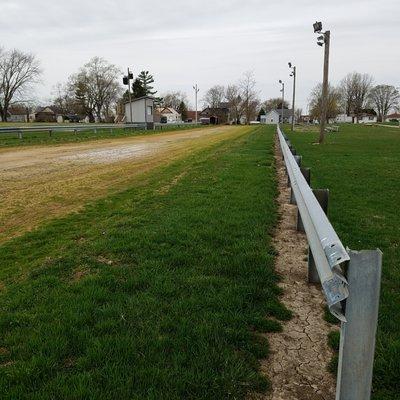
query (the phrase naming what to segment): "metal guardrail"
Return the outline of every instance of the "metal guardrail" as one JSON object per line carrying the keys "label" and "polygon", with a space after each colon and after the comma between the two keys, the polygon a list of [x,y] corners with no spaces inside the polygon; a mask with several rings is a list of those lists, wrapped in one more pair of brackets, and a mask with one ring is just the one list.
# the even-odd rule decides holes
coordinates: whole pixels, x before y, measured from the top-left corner
{"label": "metal guardrail", "polygon": [[0,134],[17,133],[21,139],[23,134],[23,133],[36,132],[48,132],[50,135],[54,132],[72,132],[76,133],[82,131],[93,131],[97,132],[99,130],[127,129],[144,129],[145,125],[143,124],[80,124],[78,125],[74,124],[69,125],[49,125],[27,126],[4,127],[0,127]]}
{"label": "metal guardrail", "polygon": [[310,170],[300,169],[301,157],[297,155],[290,142],[278,125],[277,130],[280,145],[292,191],[291,201],[296,203],[298,208],[298,230],[302,224],[309,244],[308,273],[310,283],[320,281],[330,310],[341,322],[340,341],[336,391],[336,400],[369,400],[371,396],[375,343],[378,317],[382,261],[382,253],[379,249],[356,251],[344,248],[322,207],[314,194],[321,193],[312,189],[303,174],[310,176]]}
{"label": "metal guardrail", "polygon": [[[92,131],[96,133],[101,130],[110,130],[111,132],[115,129],[124,129],[145,130],[147,124],[143,123],[135,123],[133,124],[83,124],[57,125],[49,125],[27,126],[4,127],[0,127],[0,134],[17,134],[20,139],[22,139],[25,133],[44,132],[48,132],[50,137],[53,133],[62,132],[71,132],[76,133],[86,131]],[[200,124],[190,123],[163,124],[159,123],[154,123],[154,130],[161,130],[165,127],[166,129],[171,128],[190,128],[200,126]]]}
{"label": "metal guardrail", "polygon": [[281,148],[291,185],[301,217],[322,286],[330,311],[338,318],[342,321],[346,321],[343,308],[341,302],[347,298],[349,294],[347,281],[344,276],[340,265],[344,262],[350,260],[349,256],[303,175],[279,127],[278,132]]}

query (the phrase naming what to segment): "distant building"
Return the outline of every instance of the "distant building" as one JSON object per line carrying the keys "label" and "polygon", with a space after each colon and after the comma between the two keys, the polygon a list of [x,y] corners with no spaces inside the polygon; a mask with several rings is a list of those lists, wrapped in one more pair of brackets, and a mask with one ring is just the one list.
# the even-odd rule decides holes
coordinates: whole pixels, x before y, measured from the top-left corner
{"label": "distant building", "polygon": [[10,122],[19,123],[23,123],[28,122],[29,114],[29,113],[25,107],[16,105],[18,106],[13,106],[8,109],[7,121]]}
{"label": "distant building", "polygon": [[155,114],[161,123],[175,123],[182,122],[181,114],[171,107],[161,107],[157,109],[156,108]]}
{"label": "distant building", "polygon": [[[152,128],[154,121],[154,97],[148,96],[144,96],[139,98],[133,99],[131,103],[127,102],[124,106],[125,110],[125,123],[148,123],[148,128]],[[131,108],[132,110],[132,118],[131,115]]]}
{"label": "distant building", "polygon": [[389,114],[386,116],[386,120],[392,121],[390,120],[396,121],[400,121],[400,113],[391,113],[393,114]]}
{"label": "distant building", "polygon": [[339,114],[335,117],[334,122],[337,123],[352,123],[353,121],[353,117],[346,114]]}
{"label": "distant building", "polygon": [[36,122],[57,122],[57,117],[59,113],[57,113],[54,107],[50,106],[45,106],[47,107],[38,107],[34,113],[33,115],[35,123]]}
{"label": "distant building", "polygon": [[313,120],[311,116],[309,115],[301,115],[298,121],[296,122],[300,123],[304,123],[309,124],[313,122]]}
{"label": "distant building", "polygon": [[225,124],[230,123],[230,116],[229,107],[228,103],[224,102],[220,103],[219,107],[208,107],[204,109],[204,110],[200,112],[198,118],[204,120],[209,119],[209,123],[212,124]]}
{"label": "distant building", "polygon": [[[282,110],[275,110],[275,109],[268,112],[264,115],[260,115],[260,123],[265,124],[277,124],[282,122]],[[283,109],[283,123],[291,123],[292,121],[292,110],[288,109]]]}
{"label": "distant building", "polygon": [[356,122],[359,123],[376,123],[377,121],[377,116],[376,112],[372,109],[363,109],[360,113],[356,115]]}
{"label": "distant building", "polygon": [[[188,109],[187,114],[187,118],[185,122],[195,122],[196,120],[196,111],[189,111]],[[198,118],[199,120],[200,113],[201,112],[197,112]]]}

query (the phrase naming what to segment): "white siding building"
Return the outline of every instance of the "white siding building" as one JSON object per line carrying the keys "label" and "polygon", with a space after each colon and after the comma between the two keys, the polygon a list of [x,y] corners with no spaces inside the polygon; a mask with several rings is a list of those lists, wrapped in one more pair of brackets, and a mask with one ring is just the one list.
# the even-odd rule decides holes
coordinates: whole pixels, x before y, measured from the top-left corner
{"label": "white siding building", "polygon": [[171,107],[165,107],[157,109],[157,112],[160,116],[160,118],[164,118],[166,121],[166,123],[175,123],[182,122],[182,119],[181,114]]}
{"label": "white siding building", "polygon": [[[277,124],[281,122],[282,116],[282,110],[271,110],[265,115],[261,115],[260,118],[260,122],[264,124]],[[283,122],[286,123],[291,123],[292,121],[292,110],[287,109],[283,109]]]}
{"label": "white siding building", "polygon": [[145,96],[139,98],[133,99],[131,103],[125,103],[125,123],[143,123],[154,124],[154,98],[150,96]]}

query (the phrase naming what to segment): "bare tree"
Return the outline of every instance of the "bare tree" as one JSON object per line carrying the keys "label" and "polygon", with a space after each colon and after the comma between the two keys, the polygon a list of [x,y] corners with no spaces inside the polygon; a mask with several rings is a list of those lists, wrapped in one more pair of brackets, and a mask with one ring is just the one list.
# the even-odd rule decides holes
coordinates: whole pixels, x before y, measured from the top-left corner
{"label": "bare tree", "polygon": [[359,116],[367,106],[369,92],[372,89],[373,77],[368,74],[363,74],[356,72],[351,72],[340,82],[340,91],[343,108],[348,116],[355,116],[358,121]]}
{"label": "bare tree", "polygon": [[[322,84],[318,84],[312,91],[309,98],[309,105],[310,113],[311,117],[320,121],[321,117],[322,103]],[[328,87],[328,99],[327,116],[327,120],[334,118],[338,115],[340,111],[340,107],[341,97],[340,90],[333,87],[330,84]]]}
{"label": "bare tree", "polygon": [[53,93],[54,97],[53,100],[53,104],[58,108],[65,114],[81,114],[81,109],[80,111],[79,105],[76,99],[74,91],[72,85],[68,84],[57,83],[53,89]]}
{"label": "bare tree", "polygon": [[119,83],[119,78],[122,73],[116,66],[99,57],[95,57],[82,67],[78,74],[72,76],[70,82],[75,93],[77,99],[90,117],[95,114],[99,120],[110,117],[111,108],[115,106],[122,92],[122,89]]}
{"label": "bare tree", "polygon": [[378,85],[373,88],[370,93],[370,101],[375,107],[378,114],[378,121],[382,122],[385,120],[388,113],[392,108],[395,109],[397,108],[400,100],[400,95],[398,90],[394,86],[388,85]]}
{"label": "bare tree", "polygon": [[218,108],[225,98],[226,93],[225,87],[221,85],[215,85],[208,90],[204,96],[203,101],[204,104],[207,108],[207,106],[211,108]]}
{"label": "bare tree", "polygon": [[0,114],[3,121],[7,121],[8,110],[15,100],[21,100],[21,96],[34,84],[38,82],[41,72],[39,62],[34,55],[14,49],[9,51],[4,51],[0,48]]}
{"label": "bare tree", "polygon": [[[278,97],[279,98],[273,98],[269,99],[264,102],[263,103],[263,107],[267,113],[272,110],[280,110],[282,107],[282,98]],[[284,101],[284,108],[287,109],[289,108],[289,104],[285,99]]]}
{"label": "bare tree", "polygon": [[162,106],[166,107],[170,107],[176,110],[178,110],[179,107],[182,101],[186,106],[188,103],[187,97],[185,93],[178,91],[174,91],[176,92],[168,92],[163,95],[162,96]]}
{"label": "bare tree", "polygon": [[241,92],[242,101],[243,107],[243,113],[246,119],[246,123],[250,123],[251,120],[255,119],[260,103],[260,102],[257,96],[258,94],[256,90],[256,83],[253,72],[249,71],[244,73],[239,85]]}
{"label": "bare tree", "polygon": [[229,109],[231,118],[235,121],[234,124],[239,124],[243,112],[242,101],[240,90],[240,88],[236,85],[229,85],[226,90],[226,97],[228,104]]}
{"label": "bare tree", "polygon": [[295,111],[295,121],[298,122],[300,121],[301,117],[303,114],[303,110],[301,108],[297,108]]}

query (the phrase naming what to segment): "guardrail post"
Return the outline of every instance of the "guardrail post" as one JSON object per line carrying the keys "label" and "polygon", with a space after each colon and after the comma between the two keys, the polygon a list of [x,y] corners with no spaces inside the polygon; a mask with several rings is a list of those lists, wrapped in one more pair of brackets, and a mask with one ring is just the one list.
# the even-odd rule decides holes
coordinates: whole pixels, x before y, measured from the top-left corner
{"label": "guardrail post", "polygon": [[[313,193],[320,205],[326,215],[328,214],[329,193],[329,189],[312,189]],[[308,252],[308,283],[319,283],[320,281],[318,273],[312,253],[309,247]],[[299,211],[297,213],[297,231],[305,232],[304,228]]]}
{"label": "guardrail post", "polygon": [[19,139],[23,139],[23,135],[22,131],[18,131],[18,135]]}
{"label": "guardrail post", "polygon": [[52,131],[53,130],[49,129],[49,137],[53,136],[52,135]]}
{"label": "guardrail post", "polygon": [[349,251],[350,258],[347,271],[347,277],[350,295],[346,301],[346,309],[345,314],[347,322],[341,324],[341,332],[339,358],[336,394],[336,400],[369,400],[371,395],[372,377],[379,303],[382,262],[382,251],[378,250]]}
{"label": "guardrail post", "polygon": [[[290,204],[291,204],[295,205],[296,203],[295,197],[293,191],[292,187],[291,189],[290,200]],[[297,155],[294,156],[294,157],[299,167],[301,167],[302,157]],[[290,187],[290,180],[288,175],[288,184]]]}
{"label": "guardrail post", "polygon": [[302,174],[304,177],[309,186],[311,186],[311,170],[310,168],[300,167]]}

